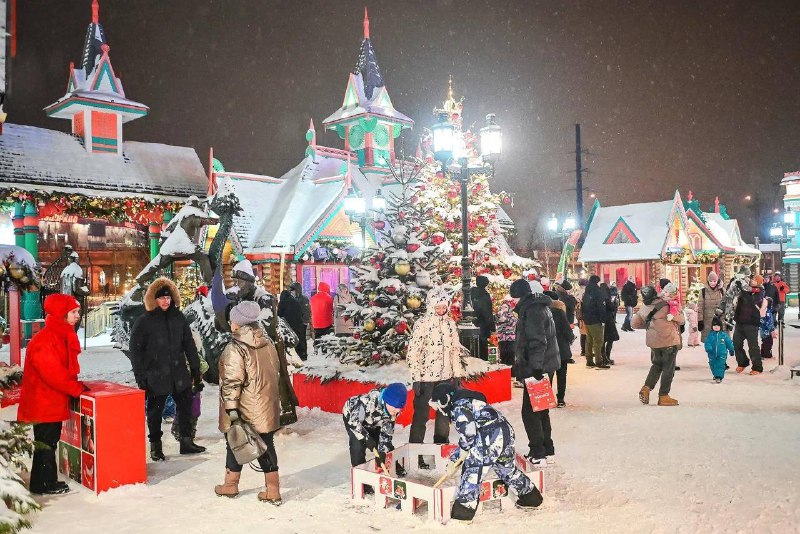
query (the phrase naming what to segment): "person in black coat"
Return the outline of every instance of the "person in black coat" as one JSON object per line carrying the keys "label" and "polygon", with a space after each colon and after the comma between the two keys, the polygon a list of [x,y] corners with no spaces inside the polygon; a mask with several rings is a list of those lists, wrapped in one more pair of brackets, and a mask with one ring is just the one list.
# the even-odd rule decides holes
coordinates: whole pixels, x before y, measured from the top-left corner
{"label": "person in black coat", "polygon": [[555,374],[557,385],[557,390],[556,395],[558,407],[564,407],[565,403],[564,399],[566,390],[567,378],[567,368],[572,356],[570,347],[575,337],[566,315],[566,304],[558,299],[560,295],[555,292],[549,291],[545,291],[545,295],[550,297],[552,301],[550,306],[556,330],[556,336],[560,355],[561,365]]}
{"label": "person in black coat", "polygon": [[[540,380],[547,374],[552,384],[554,374],[561,366],[561,361],[554,320],[550,310],[551,298],[543,294],[543,289],[540,283],[536,281],[528,282],[523,279],[518,279],[510,286],[510,296],[518,301],[514,311],[519,315],[516,329],[515,362],[511,372],[521,382],[530,377]],[[545,457],[554,455],[554,446],[551,436],[551,425],[548,410],[533,412],[529,396],[526,392],[523,396],[521,416],[529,441],[529,450],[527,457],[536,465],[546,464]]]}
{"label": "person in black coat", "polygon": [[605,284],[601,284],[600,287],[604,295],[606,306],[606,312],[604,326],[604,341],[603,352],[604,362],[609,365],[614,365],[614,361],[610,358],[614,342],[620,339],[616,326],[616,315],[619,304],[619,298],[612,290],[616,288],[610,288]]}
{"label": "person in black coat", "polygon": [[480,358],[484,360],[488,360],[488,339],[491,335],[496,330],[491,297],[486,289],[489,283],[488,277],[483,276],[476,276],[476,287],[471,290],[471,299],[475,316],[473,324],[480,329],[479,337],[480,351]]}
{"label": "person in black coat", "polygon": [[621,298],[626,310],[626,316],[621,329],[625,331],[633,332],[630,323],[633,314],[634,308],[637,304],[638,300],[637,289],[634,277],[630,276],[621,290]]}
{"label": "person in black coat", "polygon": [[575,311],[577,304],[577,300],[573,295],[568,292],[572,290],[572,284],[567,280],[560,280],[555,283],[554,287],[558,297],[558,300],[564,303],[566,308],[566,317],[571,329],[575,323]]}
{"label": "person in black coat", "polygon": [[[737,281],[741,289],[734,313],[735,326],[733,340],[735,355],[737,362],[736,372],[741,373],[752,363],[751,375],[756,375],[763,372],[763,368],[758,341],[758,333],[761,317],[759,308],[755,304],[754,297],[750,287]],[[749,358],[744,349],[744,341],[747,341]]]}
{"label": "person in black coat", "polygon": [[581,308],[583,321],[587,329],[586,348],[586,366],[606,369],[610,366],[605,362],[603,355],[604,333],[604,326],[606,318],[606,297],[599,287],[600,278],[596,275],[591,275],[585,290]]}
{"label": "person in black coat", "polygon": [[164,460],[161,441],[161,426],[162,414],[167,397],[171,394],[175,401],[180,432],[180,454],[202,453],[206,449],[194,443],[192,438],[191,409],[193,388],[202,389],[202,378],[197,350],[187,319],[180,310],[180,297],[177,286],[169,279],[162,277],[150,284],[144,296],[145,313],[137,319],[132,329],[130,343],[131,361],[137,386],[146,392],[147,405],[146,410],[151,456],[154,461]]}
{"label": "person in black coat", "polygon": [[306,326],[303,321],[304,314],[302,306],[294,296],[290,290],[285,290],[281,292],[277,310],[277,315],[284,319],[297,336],[299,341],[295,347],[297,354],[304,362],[307,358],[307,351],[305,333],[306,335]]}

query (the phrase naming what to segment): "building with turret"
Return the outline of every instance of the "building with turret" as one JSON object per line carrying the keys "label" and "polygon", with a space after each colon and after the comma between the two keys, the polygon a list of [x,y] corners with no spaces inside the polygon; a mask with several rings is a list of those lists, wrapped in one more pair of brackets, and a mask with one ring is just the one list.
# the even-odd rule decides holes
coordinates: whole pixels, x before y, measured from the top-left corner
{"label": "building with turret", "polygon": [[352,220],[344,210],[344,200],[347,195],[358,195],[364,200],[367,214],[372,209],[374,197],[384,188],[396,187],[391,168],[398,165],[396,145],[401,133],[412,128],[414,121],[393,107],[370,35],[368,12],[364,9],[363,36],[353,71],[349,73],[341,106],[321,122],[325,129],[336,133],[343,144],[343,148],[326,147],[317,143],[317,132],[312,118],[306,133],[307,147],[300,163],[279,177],[228,171],[217,160],[212,177],[212,186],[234,191],[241,201],[244,212],[235,218],[230,238],[231,246],[226,253],[250,259],[268,290],[277,291],[293,280],[300,280],[307,294],[321,281],[328,282],[332,288],[349,281],[350,273],[346,263],[360,252],[352,247],[354,237],[363,231],[367,246],[374,240],[369,222]]}
{"label": "building with turret", "polygon": [[150,111],[147,106],[130,98],[112,64],[110,44],[100,18],[99,1],[92,0],[91,14],[79,63],[69,65],[64,94],[43,109],[48,117],[70,122],[66,131],[48,129],[5,122],[0,133],[0,241],[26,247],[45,268],[59,256],[66,245],[71,245],[79,255],[93,296],[121,294],[141,267],[150,260],[150,241],[157,243],[162,223],[191,195],[206,196],[208,179],[196,152],[191,148],[125,140],[125,124],[146,117]]}

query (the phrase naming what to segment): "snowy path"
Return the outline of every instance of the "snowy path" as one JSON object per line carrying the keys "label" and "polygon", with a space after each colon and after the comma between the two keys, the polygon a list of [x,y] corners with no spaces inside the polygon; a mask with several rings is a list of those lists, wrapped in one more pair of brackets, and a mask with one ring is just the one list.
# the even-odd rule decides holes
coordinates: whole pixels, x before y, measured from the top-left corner
{"label": "snowy path", "polygon": [[[682,405],[674,408],[641,405],[636,398],[650,364],[642,333],[623,333],[612,354],[618,365],[607,371],[585,369],[583,357],[570,367],[566,409],[551,410],[558,464],[548,468],[545,504],[530,514],[513,508],[481,514],[471,525],[437,525],[396,512],[352,503],[349,498],[349,459],[341,415],[302,410],[299,422],[276,438],[285,503],[280,509],[257,502],[255,495],[263,481],[263,476],[245,467],[238,499],[221,499],[213,494],[213,485],[221,482],[224,470],[224,442],[216,429],[217,387],[206,387],[198,441],[209,448],[208,453],[193,457],[177,456],[177,443],[166,433],[164,441],[168,462],[148,465],[149,484],[118,489],[96,496],[71,484],[75,491],[65,496],[43,499],[44,509],[33,517],[33,531],[66,534],[157,532],[265,532],[276,533],[408,531],[415,532],[555,532],[797,532],[800,524],[800,454],[800,378],[790,382],[787,369],[754,377],[736,375],[731,369],[722,384],[713,384],[702,347],[681,350],[672,394]],[[85,379],[132,380],[126,357],[107,347],[93,347],[81,356]],[[514,400],[499,406],[514,425],[519,439],[524,433],[519,415],[521,390],[514,390]],[[787,364],[800,364],[800,330],[787,328]],[[405,443],[409,429],[397,429],[395,443]],[[775,358],[764,365],[767,372],[776,366]]]}

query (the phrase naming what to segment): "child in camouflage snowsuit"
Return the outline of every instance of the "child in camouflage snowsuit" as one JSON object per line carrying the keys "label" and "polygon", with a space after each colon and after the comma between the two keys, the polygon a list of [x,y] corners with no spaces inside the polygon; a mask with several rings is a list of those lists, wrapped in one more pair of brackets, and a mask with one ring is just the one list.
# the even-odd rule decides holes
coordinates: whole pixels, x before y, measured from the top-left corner
{"label": "child in camouflage snowsuit", "polygon": [[366,452],[371,450],[376,452],[379,464],[384,464],[386,453],[394,449],[392,442],[395,423],[398,414],[405,405],[407,397],[407,390],[404,384],[394,383],[382,388],[376,388],[364,394],[351,397],[345,404],[342,411],[344,422],[349,438],[351,465],[356,466],[366,462]]}
{"label": "child in camouflage snowsuit", "polygon": [[480,494],[481,481],[493,468],[501,480],[514,489],[518,497],[516,505],[521,508],[534,508],[539,506],[543,500],[539,491],[529,478],[515,464],[514,431],[509,422],[489,404],[481,393],[464,389],[456,389],[452,384],[444,383],[435,387],[430,406],[445,414],[454,422],[459,438],[459,447],[452,452],[450,460],[455,462],[462,454],[466,455],[463,465],[461,478],[450,516],[458,520],[469,521],[474,517]]}

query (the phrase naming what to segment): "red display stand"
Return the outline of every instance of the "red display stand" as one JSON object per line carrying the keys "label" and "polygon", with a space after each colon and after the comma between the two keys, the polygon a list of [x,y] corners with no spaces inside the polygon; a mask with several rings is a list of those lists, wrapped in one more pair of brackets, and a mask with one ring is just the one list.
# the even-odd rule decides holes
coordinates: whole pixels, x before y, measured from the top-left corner
{"label": "red display stand", "polygon": [[[301,407],[317,408],[330,413],[341,413],[344,403],[352,396],[365,393],[378,386],[376,382],[362,382],[337,379],[322,383],[318,377],[309,377],[301,373],[294,373],[293,378],[293,386]],[[511,400],[511,369],[507,367],[488,372],[477,380],[463,381],[463,387],[481,392],[486,396],[489,403],[505,402]],[[413,412],[413,403],[414,395],[413,390],[409,390],[406,406],[398,415],[397,424],[405,426],[410,424]],[[428,417],[433,419],[434,413],[432,409]]]}
{"label": "red display stand", "polygon": [[144,391],[114,383],[99,381],[84,382],[91,389],[72,402],[69,419],[64,423],[58,449],[58,464],[60,472],[97,493],[123,485],[146,482],[146,453]]}

